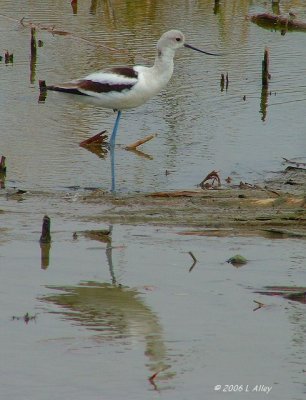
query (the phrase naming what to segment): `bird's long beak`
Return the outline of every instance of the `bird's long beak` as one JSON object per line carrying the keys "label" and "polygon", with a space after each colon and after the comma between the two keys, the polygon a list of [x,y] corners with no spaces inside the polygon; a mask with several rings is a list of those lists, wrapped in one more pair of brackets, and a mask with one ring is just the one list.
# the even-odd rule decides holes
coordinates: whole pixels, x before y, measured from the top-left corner
{"label": "bird's long beak", "polygon": [[214,56],[221,56],[222,54],[211,53],[203,50],[201,50],[191,45],[185,43],[184,46],[193,50],[209,55]]}

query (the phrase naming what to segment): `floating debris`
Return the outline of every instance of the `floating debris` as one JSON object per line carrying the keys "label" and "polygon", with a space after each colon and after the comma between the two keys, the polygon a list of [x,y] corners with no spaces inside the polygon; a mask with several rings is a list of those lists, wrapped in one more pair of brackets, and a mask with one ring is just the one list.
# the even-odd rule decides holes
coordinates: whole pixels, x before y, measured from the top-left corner
{"label": "floating debris", "polygon": [[306,32],[306,22],[297,20],[298,19],[292,18],[289,14],[289,16],[278,15],[269,13],[259,13],[261,14],[256,14],[248,16],[248,18],[251,22],[255,23],[259,26],[266,29],[271,29],[280,30],[283,35],[288,31],[295,31]]}
{"label": "floating debris", "polygon": [[39,87],[40,91],[38,101],[38,103],[44,103],[46,99],[47,95],[47,88],[45,80],[39,80]]}
{"label": "floating debris", "polygon": [[31,315],[27,312],[25,315],[21,316],[12,316],[12,320],[22,320],[27,324],[31,321],[36,321],[37,315],[38,314],[32,315]]}
{"label": "floating debris", "polygon": [[227,263],[231,263],[234,266],[239,267],[246,264],[248,261],[247,259],[239,254],[237,254],[227,260]]}
{"label": "floating debris", "polygon": [[9,51],[6,51],[4,56],[5,60],[5,64],[10,64],[10,63],[12,64],[14,60],[14,58],[13,53],[9,53]]}
{"label": "floating debris", "polygon": [[306,238],[306,233],[304,232],[293,231],[285,229],[275,228],[268,228],[270,229],[265,229],[263,230],[269,234],[269,236],[276,238]]}
{"label": "floating debris", "polygon": [[220,82],[221,93],[222,92],[224,91],[224,86],[226,90],[227,91],[229,84],[229,79],[228,74],[227,72],[225,76],[222,72]]}
{"label": "floating debris", "polygon": [[252,310],[255,311],[256,311],[261,308],[267,307],[267,305],[265,305],[265,304],[255,300],[252,301],[257,304],[257,307]]}
{"label": "floating debris", "polygon": [[275,296],[280,296],[284,298],[285,299],[298,302],[304,304],[306,304],[306,287],[283,286],[282,286],[268,286],[263,289],[265,290],[261,290],[254,292],[262,295]]}
{"label": "floating debris", "polygon": [[108,150],[107,148],[108,144],[107,139],[108,139],[108,135],[106,134],[106,130],[103,131],[79,143],[79,147],[80,146],[95,154],[100,158],[105,158],[106,155]]}
{"label": "floating debris", "polygon": [[295,166],[293,167],[299,168],[306,169],[306,163],[298,160],[291,160],[283,157],[282,159],[283,159],[285,163],[292,164]]}
{"label": "floating debris", "polygon": [[108,135],[106,134],[106,130],[103,131],[83,141],[79,144],[82,147],[87,147],[101,145],[105,145],[107,144],[106,140],[107,142]]}
{"label": "floating debris", "polygon": [[6,196],[7,200],[12,200],[23,201],[24,199],[23,195],[27,193],[27,191],[21,189],[13,188],[9,188],[6,193]]}
{"label": "floating debris", "polygon": [[103,229],[99,230],[91,230],[79,232],[78,233],[89,239],[94,240],[105,243],[107,243],[111,242],[112,238],[111,237],[111,233],[112,233],[111,229]]}
{"label": "floating debris", "polygon": [[131,144],[126,146],[125,149],[126,150],[136,150],[138,146],[139,146],[151,140],[157,136],[157,134],[151,134],[142,139],[140,139],[135,142]]}
{"label": "floating debris", "polygon": [[200,186],[203,190],[208,189],[215,189],[220,187],[221,185],[221,181],[219,175],[219,171],[216,171],[214,170],[208,174],[202,181],[198,186]]}

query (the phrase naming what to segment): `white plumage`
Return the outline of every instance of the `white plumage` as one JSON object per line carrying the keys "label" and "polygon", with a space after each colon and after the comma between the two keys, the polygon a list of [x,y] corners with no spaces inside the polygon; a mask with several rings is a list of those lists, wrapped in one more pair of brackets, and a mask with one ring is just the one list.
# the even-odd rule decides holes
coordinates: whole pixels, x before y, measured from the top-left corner
{"label": "white plumage", "polygon": [[[125,67],[115,67],[92,73],[83,78],[66,83],[48,86],[47,89],[56,91],[88,96],[94,97],[102,107],[113,109],[118,111],[116,121],[112,133],[110,141],[110,147],[112,151],[114,147],[116,135],[122,110],[138,107],[160,92],[168,83],[173,73],[174,61],[173,61],[176,50],[185,47],[210,55],[217,55],[196,48],[186,43],[183,33],[177,30],[170,30],[162,35],[157,44],[157,52],[154,65],[150,67],[143,66]],[[114,188],[114,177],[112,186]]]}

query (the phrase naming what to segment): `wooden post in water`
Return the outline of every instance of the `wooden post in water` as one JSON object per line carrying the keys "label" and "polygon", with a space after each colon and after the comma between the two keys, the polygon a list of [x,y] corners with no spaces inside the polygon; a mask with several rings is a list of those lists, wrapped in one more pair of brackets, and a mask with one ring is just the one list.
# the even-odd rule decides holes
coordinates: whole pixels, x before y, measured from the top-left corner
{"label": "wooden post in water", "polygon": [[225,77],[223,73],[221,75],[220,84],[221,92],[223,92],[225,83]]}
{"label": "wooden post in water", "polygon": [[268,93],[269,81],[271,77],[270,73],[269,72],[269,51],[267,47],[266,46],[264,53],[264,58],[262,62],[262,87],[261,96],[260,111],[262,115],[262,121],[265,121],[267,113],[268,99]]}
{"label": "wooden post in water", "polygon": [[32,85],[35,81],[36,64],[37,60],[37,52],[36,35],[36,31],[35,27],[32,27],[31,30],[31,35],[30,54],[30,81]]}
{"label": "wooden post in water", "polygon": [[6,158],[5,156],[1,156],[0,163],[0,187],[2,190],[5,186],[6,170]]}
{"label": "wooden post in water", "polygon": [[51,223],[50,219],[46,214],[43,219],[42,230],[42,231],[40,239],[40,243],[49,243],[51,242],[51,238],[50,229]]}
{"label": "wooden post in water", "polygon": [[50,226],[51,224],[50,219],[46,214],[43,219],[42,230],[41,236],[40,238],[41,258],[41,268],[43,269],[47,269],[49,265],[49,256],[51,245],[51,241]]}
{"label": "wooden post in water", "polygon": [[1,174],[5,174],[6,172],[6,158],[5,156],[1,156],[0,163],[0,172]]}
{"label": "wooden post in water", "polygon": [[272,10],[274,14],[279,15],[281,14],[280,7],[280,0],[272,0]]}
{"label": "wooden post in water", "polygon": [[270,80],[271,76],[269,72],[269,50],[266,46],[264,53],[264,58],[262,62],[262,86],[268,88],[269,82],[269,78]]}
{"label": "wooden post in water", "polygon": [[219,1],[221,0],[215,0],[214,5],[213,11],[215,15],[218,14],[220,7],[220,3]]}

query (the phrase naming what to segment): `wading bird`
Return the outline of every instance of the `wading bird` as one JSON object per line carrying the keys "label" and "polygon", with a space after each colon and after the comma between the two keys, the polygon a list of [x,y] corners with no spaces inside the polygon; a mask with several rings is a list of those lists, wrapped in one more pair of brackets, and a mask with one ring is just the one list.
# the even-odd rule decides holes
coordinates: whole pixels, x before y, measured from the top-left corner
{"label": "wading bird", "polygon": [[65,83],[47,86],[48,91],[49,90],[94,97],[102,107],[109,108],[117,111],[117,115],[109,143],[112,159],[112,191],[115,191],[114,166],[114,160],[113,153],[117,131],[122,110],[138,107],[146,102],[161,91],[168,83],[173,73],[174,64],[173,59],[177,49],[184,47],[209,55],[218,55],[201,50],[186,43],[184,34],[178,30],[170,30],[162,35],[157,43],[157,53],[153,67],[140,66],[128,67],[115,67],[92,73],[86,77]]}

